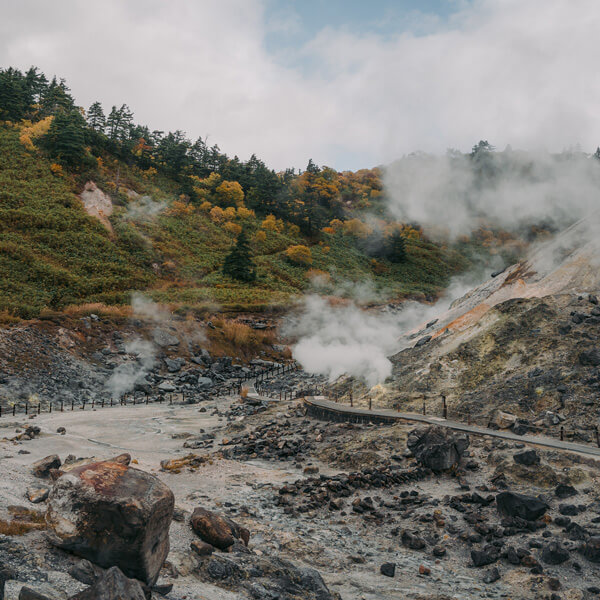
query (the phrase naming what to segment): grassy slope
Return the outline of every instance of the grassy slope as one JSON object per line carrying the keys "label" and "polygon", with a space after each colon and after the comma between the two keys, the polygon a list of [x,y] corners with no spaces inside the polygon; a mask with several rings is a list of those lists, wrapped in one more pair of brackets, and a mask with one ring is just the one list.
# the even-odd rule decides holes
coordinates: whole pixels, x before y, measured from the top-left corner
{"label": "grassy slope", "polygon": [[17,130],[3,128],[0,132],[0,311],[8,311],[25,317],[35,315],[42,307],[90,301],[112,302],[122,300],[126,290],[150,285],[152,279],[151,271],[138,263],[117,241],[111,240],[107,231],[95,220],[88,216],[64,179],[53,175],[48,162],[28,154],[19,142]]}
{"label": "grassy slope", "polygon": [[[145,290],[157,300],[185,307],[196,307],[217,303],[226,309],[253,310],[283,303],[308,287],[307,268],[291,264],[283,253],[289,245],[310,243],[299,235],[269,231],[265,242],[253,246],[259,279],[250,285],[233,282],[220,272],[220,266],[235,237],[200,211],[184,216],[176,216],[164,211],[153,219],[141,220],[128,217],[126,194],[116,200],[120,205],[111,219],[116,234],[110,235],[94,218],[88,217],[72,190],[84,182],[53,175],[48,161],[39,155],[28,153],[18,141],[18,129],[0,128],[0,309],[21,316],[32,316],[45,307],[59,308],[69,304],[96,302],[115,304],[127,302],[131,289]],[[446,285],[450,276],[468,264],[464,256],[422,240],[407,241],[408,260],[400,265],[384,264],[384,273],[374,274],[371,260],[359,251],[348,235],[325,235],[322,245],[312,245],[313,268],[331,273],[332,287],[345,281],[368,282],[388,296],[433,295]],[[150,182],[134,169],[121,164],[121,184],[125,187],[161,200],[173,201],[173,183],[161,178]],[[110,179],[110,168],[103,168],[93,177],[102,189]],[[261,227],[259,218],[247,221],[250,236]]]}

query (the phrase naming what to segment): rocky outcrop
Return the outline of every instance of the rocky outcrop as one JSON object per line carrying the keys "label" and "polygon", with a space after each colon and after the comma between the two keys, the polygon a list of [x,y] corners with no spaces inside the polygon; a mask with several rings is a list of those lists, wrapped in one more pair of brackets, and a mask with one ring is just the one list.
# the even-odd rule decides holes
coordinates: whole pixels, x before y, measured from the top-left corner
{"label": "rocky outcrop", "polygon": [[191,519],[191,524],[193,529],[202,540],[220,550],[226,550],[238,540],[242,540],[246,546],[249,541],[249,531],[226,517],[200,507],[194,510]]}
{"label": "rocky outcrop", "polygon": [[443,471],[448,470],[456,466],[464,452],[469,445],[469,440],[468,436],[456,434],[450,430],[435,426],[413,430],[408,437],[407,446],[420,464],[434,471]]}
{"label": "rocky outcrop", "polygon": [[49,530],[49,537],[52,543],[104,567],[118,566],[127,576],[136,578],[150,585],[156,581],[160,569],[169,551],[169,529],[174,507],[174,498],[170,489],[154,476],[121,463],[105,461],[85,464],[66,473],[57,480],[49,496],[46,520]]}
{"label": "rocky outcrop", "polygon": [[89,215],[98,219],[104,226],[108,230],[112,232],[112,227],[108,218],[113,214],[113,205],[110,197],[97,187],[93,181],[89,181],[85,184],[83,192],[80,195],[85,210]]}

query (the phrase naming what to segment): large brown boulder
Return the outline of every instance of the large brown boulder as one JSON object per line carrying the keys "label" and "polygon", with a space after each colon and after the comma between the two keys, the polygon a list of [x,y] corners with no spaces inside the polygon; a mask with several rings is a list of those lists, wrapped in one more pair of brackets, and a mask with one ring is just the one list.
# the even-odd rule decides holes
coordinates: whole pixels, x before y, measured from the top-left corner
{"label": "large brown boulder", "polygon": [[62,475],[55,483],[49,497],[46,518],[51,542],[105,568],[117,566],[128,576],[153,586],[161,567],[169,552],[169,530],[174,508],[174,496],[170,489],[154,476],[121,463],[109,461],[82,464]]}
{"label": "large brown boulder", "polygon": [[228,518],[200,507],[194,510],[191,519],[191,524],[193,529],[203,541],[223,551],[227,550],[231,546],[238,540],[242,540],[246,546],[249,540],[249,531]]}
{"label": "large brown boulder", "polygon": [[437,426],[428,426],[430,427],[416,429],[411,432],[407,440],[407,446],[420,464],[434,471],[443,471],[451,469],[458,464],[463,453],[469,445],[469,440],[468,436],[456,433],[448,429]]}

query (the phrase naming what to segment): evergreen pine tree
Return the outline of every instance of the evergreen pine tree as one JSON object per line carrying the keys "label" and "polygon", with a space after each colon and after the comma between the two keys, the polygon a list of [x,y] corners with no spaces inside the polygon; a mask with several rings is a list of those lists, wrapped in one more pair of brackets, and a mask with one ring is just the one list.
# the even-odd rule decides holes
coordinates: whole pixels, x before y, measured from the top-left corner
{"label": "evergreen pine tree", "polygon": [[96,131],[104,131],[106,120],[101,103],[99,102],[94,102],[90,107],[87,113],[87,121],[90,127]]}
{"label": "evergreen pine tree", "polygon": [[238,236],[236,242],[225,259],[222,270],[224,274],[234,279],[245,282],[253,282],[256,278],[256,274],[254,268],[254,264],[251,258],[251,252],[247,236],[244,229]]}
{"label": "evergreen pine tree", "polygon": [[387,238],[385,252],[386,256],[390,262],[395,263],[405,262],[406,258],[406,248],[405,239],[400,231],[396,231]]}
{"label": "evergreen pine tree", "polygon": [[10,68],[0,70],[0,120],[7,120],[17,122],[24,118],[27,110],[30,106],[33,100],[32,96],[27,88],[26,81],[22,73],[18,70]]}
{"label": "evergreen pine tree", "polygon": [[81,114],[76,109],[69,112],[59,112],[54,118],[48,132],[44,137],[42,141],[43,145],[51,155],[65,164],[72,165],[77,165],[82,163],[85,158],[86,153],[85,148],[85,137],[84,132],[85,122]]}

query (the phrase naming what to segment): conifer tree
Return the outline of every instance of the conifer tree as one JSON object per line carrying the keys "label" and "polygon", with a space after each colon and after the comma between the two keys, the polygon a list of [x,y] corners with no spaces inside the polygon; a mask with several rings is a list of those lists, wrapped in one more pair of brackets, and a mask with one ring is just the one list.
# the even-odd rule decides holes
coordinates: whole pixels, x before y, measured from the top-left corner
{"label": "conifer tree", "polygon": [[405,262],[406,258],[406,248],[405,239],[400,231],[396,231],[387,238],[385,251],[387,257],[390,262],[395,263]]}
{"label": "conifer tree", "polygon": [[222,270],[224,274],[234,279],[244,282],[253,282],[256,278],[256,273],[254,269],[254,264],[251,258],[251,252],[247,236],[244,229],[238,236],[236,242],[225,259]]}
{"label": "conifer tree", "polygon": [[103,131],[106,124],[106,120],[102,106],[99,102],[94,102],[90,107],[87,113],[87,121],[90,127],[96,131]]}
{"label": "conifer tree", "polygon": [[85,146],[85,137],[84,132],[85,122],[81,114],[76,109],[69,112],[59,112],[54,118],[48,132],[43,138],[42,143],[49,153],[63,163],[69,165],[76,165],[81,164],[84,160],[86,155]]}

